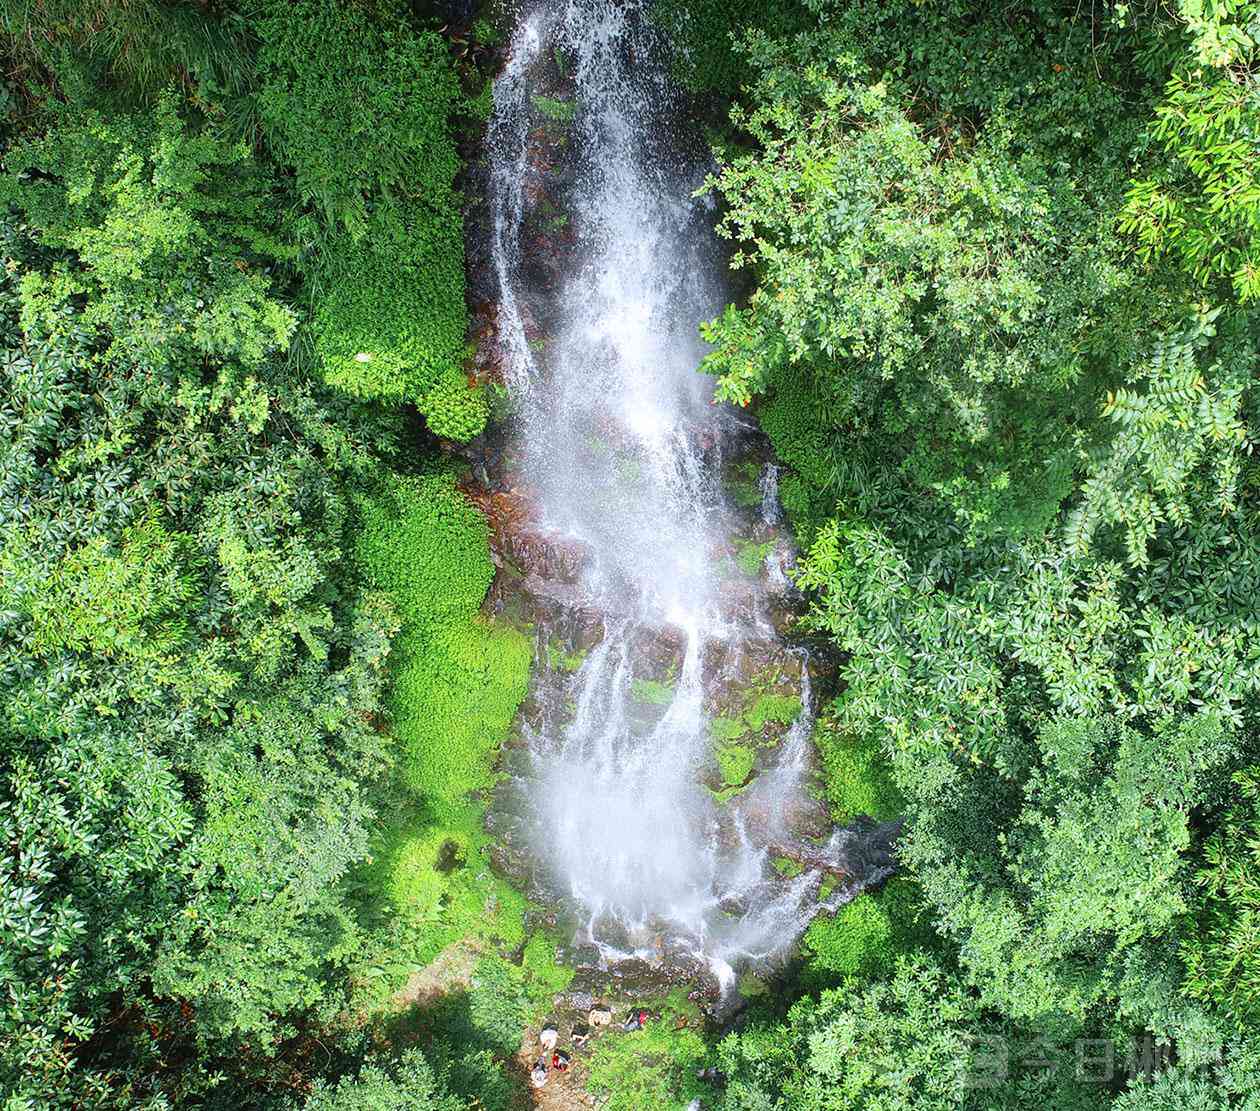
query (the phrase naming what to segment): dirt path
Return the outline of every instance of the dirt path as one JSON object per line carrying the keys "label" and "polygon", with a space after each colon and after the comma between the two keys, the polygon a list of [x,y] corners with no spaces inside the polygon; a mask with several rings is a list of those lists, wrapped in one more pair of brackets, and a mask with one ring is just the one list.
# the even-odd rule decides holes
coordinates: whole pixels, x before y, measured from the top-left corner
{"label": "dirt path", "polygon": [[458,941],[442,950],[434,960],[410,977],[405,986],[392,997],[392,1007],[399,1011],[414,1007],[426,1007],[455,990],[466,990],[470,987],[473,972],[478,960],[483,954],[484,948],[465,941]]}
{"label": "dirt path", "polygon": [[586,1062],[595,1043],[602,1036],[608,1036],[607,1031],[595,1032],[590,1040],[580,1049],[573,1047],[571,1039],[572,1024],[568,1022],[557,1023],[560,1035],[558,1047],[567,1050],[572,1056],[571,1068],[565,1073],[550,1072],[546,1086],[540,1090],[532,1088],[528,1079],[534,1062],[544,1054],[539,1045],[540,1024],[533,1026],[526,1032],[521,1049],[514,1058],[513,1071],[518,1073],[531,1101],[526,1105],[544,1111],[574,1111],[598,1108],[602,1102],[585,1089],[588,1073]]}

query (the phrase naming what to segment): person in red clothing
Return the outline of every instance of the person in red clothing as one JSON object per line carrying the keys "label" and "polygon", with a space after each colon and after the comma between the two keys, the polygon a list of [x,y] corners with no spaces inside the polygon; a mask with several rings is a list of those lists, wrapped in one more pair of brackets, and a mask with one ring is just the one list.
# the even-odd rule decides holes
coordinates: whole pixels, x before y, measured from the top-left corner
{"label": "person in red clothing", "polygon": [[629,1032],[643,1029],[647,1024],[649,1020],[649,1016],[647,1010],[636,1010],[631,1013],[623,1024],[622,1027],[624,1031]]}
{"label": "person in red clothing", "polygon": [[570,1054],[563,1050],[556,1050],[553,1054],[551,1062],[552,1070],[559,1072],[564,1072],[569,1069],[571,1059]]}

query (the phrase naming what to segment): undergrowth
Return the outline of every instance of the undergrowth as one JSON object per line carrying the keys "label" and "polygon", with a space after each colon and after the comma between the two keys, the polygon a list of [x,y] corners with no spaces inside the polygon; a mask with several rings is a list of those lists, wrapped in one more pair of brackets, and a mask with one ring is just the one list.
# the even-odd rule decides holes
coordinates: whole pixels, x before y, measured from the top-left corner
{"label": "undergrowth", "polygon": [[477,794],[492,785],[494,756],[526,691],[531,651],[529,640],[518,631],[490,623],[478,611],[492,577],[485,521],[454,487],[453,477],[442,473],[395,480],[388,490],[362,504],[357,556],[373,586],[389,593],[404,622],[388,661],[393,678],[389,706],[397,747],[392,820],[378,838],[370,877],[394,907],[412,964],[422,965],[453,941],[468,939],[508,951],[525,944],[524,897],[491,871],[488,856],[490,840],[482,828],[483,803]]}

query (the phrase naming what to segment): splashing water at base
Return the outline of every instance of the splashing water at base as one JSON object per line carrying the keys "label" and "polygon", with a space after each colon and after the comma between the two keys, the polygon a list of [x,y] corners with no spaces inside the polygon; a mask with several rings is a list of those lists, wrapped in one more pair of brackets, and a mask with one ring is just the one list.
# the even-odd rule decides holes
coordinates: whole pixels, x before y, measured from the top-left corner
{"label": "splashing water at base", "polygon": [[[785,815],[815,805],[804,788],[810,772],[812,715],[807,660],[801,660],[802,711],[769,766],[738,799],[720,804],[702,781],[713,762],[706,705],[706,659],[717,646],[730,658],[769,626],[758,606],[733,607],[718,573],[716,554],[730,548],[729,520],[716,473],[733,423],[696,369],[704,353],[696,327],[722,307],[721,263],[703,204],[690,200],[706,168],[685,152],[697,146],[672,126],[677,102],[667,77],[669,59],[636,0],[573,0],[528,12],[520,21],[505,70],[496,83],[490,135],[494,263],[500,284],[499,333],[509,386],[521,400],[521,480],[533,491],[542,523],[589,553],[581,586],[589,605],[603,614],[603,637],[575,675],[576,705],[532,730],[528,804],[540,863],[578,910],[586,938],[610,956],[659,949],[661,935],[705,959],[724,988],[733,983],[735,961],[772,956],[793,940],[817,910],[822,872],[809,867],[789,880],[770,868],[771,849],[788,837]],[[566,138],[573,173],[563,198],[577,262],[561,281],[541,355],[531,343],[530,282],[521,246],[529,205],[535,88],[556,86],[560,69],[573,100],[573,121]],[[643,641],[662,637],[674,644],[672,692],[656,719],[645,718],[633,694]],[[763,515],[777,521],[776,472],[768,472]]]}

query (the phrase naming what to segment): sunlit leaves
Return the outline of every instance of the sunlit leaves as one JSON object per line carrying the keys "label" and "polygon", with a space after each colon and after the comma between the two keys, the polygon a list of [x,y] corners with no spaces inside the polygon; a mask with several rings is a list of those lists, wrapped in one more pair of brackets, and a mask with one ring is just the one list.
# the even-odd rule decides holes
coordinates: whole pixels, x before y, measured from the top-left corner
{"label": "sunlit leaves", "polygon": [[1231,291],[1243,304],[1260,298],[1260,77],[1257,72],[1260,37],[1260,7],[1253,0],[1187,1],[1179,6],[1191,34],[1191,48],[1170,78],[1149,130],[1166,157],[1163,164],[1133,183],[1119,223],[1122,229],[1134,236],[1144,259],[1171,255],[1201,284]]}
{"label": "sunlit leaves", "polygon": [[1202,865],[1194,878],[1201,894],[1192,929],[1182,945],[1187,967],[1187,987],[1191,994],[1217,1006],[1227,1017],[1241,1025],[1253,1024],[1260,1016],[1260,873],[1256,864],[1260,851],[1260,833],[1256,819],[1256,803],[1260,795],[1260,772],[1252,766],[1233,777],[1238,798],[1222,825],[1204,845]]}
{"label": "sunlit leaves", "polygon": [[1182,526],[1206,513],[1231,514],[1238,509],[1241,451],[1250,449],[1250,435],[1243,419],[1244,400],[1257,365],[1256,328],[1249,316],[1231,313],[1218,323],[1222,310],[1201,311],[1179,334],[1159,338],[1131,373],[1129,383],[1110,392],[1102,411],[1115,430],[1089,457],[1078,504],[1069,516],[1067,528],[1072,551],[1084,551],[1095,531],[1105,523],[1121,528],[1130,561],[1141,566],[1148,560],[1147,550],[1160,525]]}
{"label": "sunlit leaves", "polygon": [[264,226],[275,213],[265,182],[243,145],[228,143],[184,120],[179,97],[164,94],[154,115],[107,115],[78,103],[62,107],[55,136],[28,140],[6,154],[5,197],[21,206],[44,245],[75,252],[78,268],[59,267],[50,275],[29,275],[22,284],[25,320],[50,322],[58,305],[74,294],[88,294],[82,323],[105,331],[120,357],[141,360],[165,376],[182,353],[236,360],[251,367],[286,347],[296,325],[295,314],[275,294],[268,266],[286,252]]}
{"label": "sunlit leaves", "polygon": [[[710,184],[728,203],[718,230],[734,242],[733,266],[753,270],[758,284],[746,301],[704,326],[713,348],[704,368],[718,377],[718,398],[742,404],[767,396],[765,425],[783,458],[803,472],[841,466],[856,450],[877,454],[912,487],[928,490],[974,534],[1042,528],[1065,497],[1091,385],[1102,366],[1091,350],[1130,328],[1109,315],[1108,302],[1126,284],[1100,203],[1116,196],[1122,180],[1116,171],[1074,175],[1019,136],[1019,117],[996,109],[984,133],[961,135],[946,123],[931,132],[919,125],[908,89],[862,69],[842,35],[822,33],[776,44],[754,35],[748,48],[760,71],[750,107],[734,115],[757,145],[731,154]],[[813,419],[784,418],[804,397]]]}

